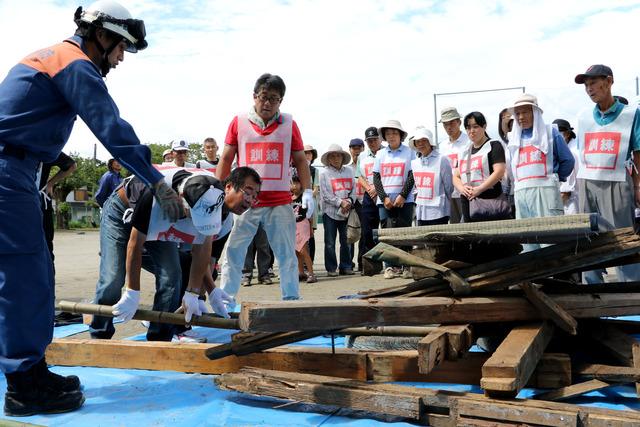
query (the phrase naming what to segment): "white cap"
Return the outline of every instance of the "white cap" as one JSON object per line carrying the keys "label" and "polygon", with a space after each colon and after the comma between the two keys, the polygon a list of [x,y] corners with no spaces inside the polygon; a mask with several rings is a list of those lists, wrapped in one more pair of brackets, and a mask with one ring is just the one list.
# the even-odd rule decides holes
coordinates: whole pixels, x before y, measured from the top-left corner
{"label": "white cap", "polygon": [[199,233],[208,236],[216,235],[220,232],[222,224],[222,211],[225,196],[224,191],[214,187],[210,187],[198,200],[190,210],[192,222],[196,229]]}
{"label": "white cap", "polygon": [[174,140],[176,141],[172,141],[171,148],[172,150],[177,151],[187,151],[189,150],[188,145],[190,144],[184,140]]}

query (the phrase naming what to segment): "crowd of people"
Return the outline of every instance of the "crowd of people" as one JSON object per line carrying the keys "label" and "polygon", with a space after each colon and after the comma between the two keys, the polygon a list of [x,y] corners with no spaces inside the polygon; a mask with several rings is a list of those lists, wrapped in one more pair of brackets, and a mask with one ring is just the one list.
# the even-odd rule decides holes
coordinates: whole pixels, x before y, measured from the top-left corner
{"label": "crowd of people", "polygon": [[[183,310],[186,328],[150,323],[148,340],[183,340],[192,317],[210,310],[225,318],[238,293],[252,245],[262,238],[269,246],[269,262],[257,279],[267,282],[272,258],[278,263],[282,299],[298,300],[300,280],[318,281],[312,264],[316,249],[314,234],[318,224],[317,201],[322,211],[326,276],[352,275],[362,268],[361,256],[375,245],[373,229],[556,215],[575,212],[596,212],[604,229],[634,226],[634,208],[640,204],[640,112],[612,95],[613,71],[605,65],[595,65],[575,77],[595,105],[574,128],[564,119],[555,119],[550,126],[535,96],[524,94],[501,112],[499,138],[489,137],[485,115],[475,110],[462,117],[454,106],[442,110],[440,120],[449,138],[438,142],[425,126],[407,132],[397,119],[366,128],[363,139],[353,137],[346,150],[334,143],[320,157],[322,171],[313,165],[319,153],[304,142],[295,119],[280,110],[287,89],[279,75],[262,74],[252,87],[253,105],[231,119],[220,157],[215,139],[204,140],[204,160],[188,163],[188,142],[177,139],[163,155],[163,164],[151,165],[149,148],[141,144],[131,125],[123,120],[102,79],[124,59],[125,52],[135,53],[147,47],[145,22],[133,18],[126,8],[111,0],[100,0],[86,10],[80,7],[74,15],[76,33],[63,42],[32,53],[11,69],[0,87],[0,206],[5,221],[0,236],[0,367],[7,380],[4,414],[18,416],[76,410],[85,402],[79,377],[51,373],[44,354],[52,339],[54,312],[54,272],[41,212],[55,182],[74,170],[73,162],[61,155],[78,115],[114,157],[97,193],[102,207],[100,238],[100,274],[94,302],[113,306],[113,315],[125,321],[132,319],[139,304],[140,272],[143,267],[156,275],[155,311]],[[91,324],[91,337],[109,339],[114,333],[113,319],[96,316]],[[618,281],[640,280],[639,264],[617,267]],[[384,278],[407,277],[410,272],[401,265],[384,265]],[[357,256],[348,236],[354,217],[361,224]],[[219,287],[215,282],[215,265],[226,247]],[[585,272],[584,282],[602,282],[603,271]],[[49,180],[46,167],[59,165],[60,173]],[[124,180],[119,174],[120,164],[134,174]],[[336,257],[336,238],[341,246]]]}

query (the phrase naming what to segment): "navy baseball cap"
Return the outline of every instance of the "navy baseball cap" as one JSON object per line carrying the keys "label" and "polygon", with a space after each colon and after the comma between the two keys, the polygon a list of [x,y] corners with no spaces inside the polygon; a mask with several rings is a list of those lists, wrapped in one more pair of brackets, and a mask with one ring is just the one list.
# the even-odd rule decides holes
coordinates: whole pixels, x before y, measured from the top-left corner
{"label": "navy baseball cap", "polygon": [[354,138],[353,140],[352,138],[349,144],[349,147],[358,146],[364,146],[364,142],[362,139],[358,138]]}
{"label": "navy baseball cap", "polygon": [[575,78],[575,83],[579,84],[583,84],[586,78],[591,77],[605,77],[609,76],[613,77],[613,74],[611,68],[605,65],[601,64],[591,65],[583,74],[578,74]]}

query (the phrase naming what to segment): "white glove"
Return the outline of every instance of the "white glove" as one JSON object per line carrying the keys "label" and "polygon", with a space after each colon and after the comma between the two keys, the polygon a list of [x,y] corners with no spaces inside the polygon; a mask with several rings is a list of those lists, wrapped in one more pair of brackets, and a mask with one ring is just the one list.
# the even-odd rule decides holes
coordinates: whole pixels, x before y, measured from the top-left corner
{"label": "white glove", "polygon": [[313,190],[309,189],[305,189],[302,196],[302,208],[306,208],[307,210],[306,217],[307,219],[311,218],[314,212],[315,208],[315,202],[313,196]]}
{"label": "white glove", "polygon": [[224,291],[220,288],[216,287],[209,296],[209,301],[212,308],[215,313],[225,318],[230,318],[227,306],[231,308],[235,307],[236,302],[234,298],[230,296]]}
{"label": "white glove", "polygon": [[190,291],[186,291],[183,297],[182,302],[182,306],[184,310],[185,320],[188,324],[190,322],[193,315],[201,316],[202,312],[200,308],[199,299],[199,295]]}
{"label": "white glove", "polygon": [[165,219],[169,219],[171,222],[175,222],[180,218],[183,211],[183,206],[180,199],[175,191],[163,180],[162,180],[154,185],[154,195],[163,212]]}
{"label": "white glove", "polygon": [[131,320],[135,314],[138,308],[140,297],[140,292],[127,288],[124,293],[121,297],[119,301],[113,307],[112,313],[115,317],[115,321],[122,321],[127,322]]}
{"label": "white glove", "polygon": [[198,301],[198,305],[200,310],[203,314],[207,313],[211,313],[211,308],[207,305],[205,301],[199,298]]}

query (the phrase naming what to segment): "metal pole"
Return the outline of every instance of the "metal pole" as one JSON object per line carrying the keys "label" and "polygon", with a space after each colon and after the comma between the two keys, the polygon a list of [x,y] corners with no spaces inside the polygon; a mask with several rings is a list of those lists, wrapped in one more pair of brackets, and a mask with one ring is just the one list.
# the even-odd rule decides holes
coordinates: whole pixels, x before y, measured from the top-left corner
{"label": "metal pole", "polygon": [[438,132],[438,128],[437,109],[437,94],[434,94],[434,119],[435,137],[435,141],[439,146]]}
{"label": "metal pole", "polygon": [[[106,317],[114,317],[112,310],[113,306],[84,303],[78,303],[66,301],[59,301],[56,307],[57,310],[73,313],[94,315]],[[151,322],[181,325],[186,325],[185,319],[183,314],[138,309],[132,319],[141,320],[146,320]],[[204,315],[200,316],[194,316],[189,325],[225,329],[239,329],[239,323],[237,319],[227,319],[215,317],[211,315]]]}
{"label": "metal pole", "polygon": [[637,75],[636,80],[636,96],[640,95],[640,93],[639,78]]}

